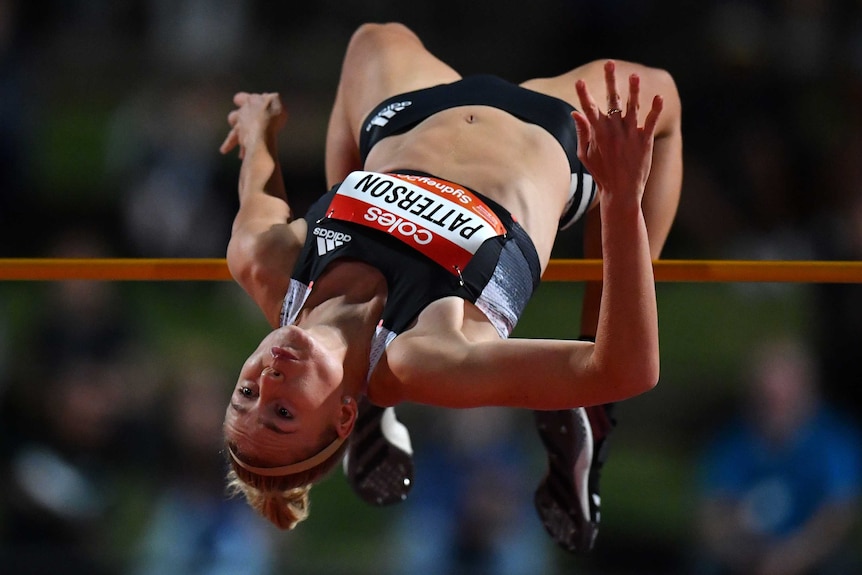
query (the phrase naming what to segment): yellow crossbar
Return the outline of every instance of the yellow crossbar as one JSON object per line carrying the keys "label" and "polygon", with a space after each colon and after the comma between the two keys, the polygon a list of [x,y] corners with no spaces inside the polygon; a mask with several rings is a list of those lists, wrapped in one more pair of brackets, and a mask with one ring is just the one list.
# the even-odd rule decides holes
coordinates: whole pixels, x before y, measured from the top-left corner
{"label": "yellow crossbar", "polygon": [[[226,281],[231,279],[225,259],[148,259],[140,258],[118,259],[100,259],[0,258],[0,281],[50,281],[73,280],[128,281]],[[659,260],[654,263],[656,280],[662,282],[782,282],[805,283],[862,283],[862,261],[828,261]],[[557,259],[551,261],[543,277],[544,281],[581,282],[601,279],[601,260]]]}

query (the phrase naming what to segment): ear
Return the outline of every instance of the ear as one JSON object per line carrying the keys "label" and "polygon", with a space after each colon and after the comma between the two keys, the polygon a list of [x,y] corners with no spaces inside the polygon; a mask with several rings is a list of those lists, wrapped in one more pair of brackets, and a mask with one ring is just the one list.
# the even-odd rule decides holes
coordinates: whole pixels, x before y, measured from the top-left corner
{"label": "ear", "polygon": [[355,425],[358,415],[359,408],[357,402],[350,397],[346,397],[342,403],[340,410],[340,418],[336,428],[339,437],[345,438],[351,433]]}

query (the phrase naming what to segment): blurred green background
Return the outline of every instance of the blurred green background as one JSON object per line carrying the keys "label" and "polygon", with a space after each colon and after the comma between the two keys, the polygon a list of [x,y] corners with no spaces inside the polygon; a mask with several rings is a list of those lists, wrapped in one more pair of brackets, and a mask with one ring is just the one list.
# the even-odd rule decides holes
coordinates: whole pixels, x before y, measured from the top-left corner
{"label": "blurred green background", "polygon": [[[539,546],[550,565],[542,572],[619,573],[683,573],[695,542],[696,460],[706,438],[737,409],[744,382],[746,349],[772,336],[791,333],[805,334],[810,323],[810,290],[805,286],[769,285],[762,291],[744,284],[667,283],[658,285],[663,376],[656,390],[619,405],[620,426],[613,437],[612,454],[603,475],[603,524],[594,554],[573,558],[549,544]],[[233,374],[267,328],[255,310],[245,303],[243,293],[231,283],[160,282],[116,284],[127,306],[135,313],[150,360],[166,365],[184,364],[190,341],[203,346],[216,365]],[[274,538],[283,572],[319,574],[385,572],[390,566],[400,574],[393,556],[401,508],[371,509],[354,496],[339,472],[313,490],[311,518],[293,533],[268,533]],[[126,490],[98,544],[121,565],[133,558],[151,513],[155,495],[146,461],[123,461],[122,487]],[[581,284],[556,282],[543,284],[518,327],[516,336],[568,338],[578,321]],[[4,312],[9,316],[8,333],[14,335],[6,349],[11,357],[31,355],[24,347],[32,337],[32,319],[49,296],[50,284],[7,283],[0,286]],[[520,416],[515,425],[527,446],[529,457],[523,472],[527,481],[517,496],[531,502],[533,488],[544,472],[543,455],[529,419]],[[414,444],[421,452],[423,427],[438,414],[435,408],[405,406],[398,413],[413,431]],[[20,383],[37,395],[39,381],[24,381]],[[44,361],[50,361],[50,350],[42,350]]]}
{"label": "blurred green background", "polygon": [[[323,190],[323,138],[344,48],[354,28],[364,21],[402,21],[415,30],[429,48],[463,73],[492,72],[514,81],[560,73],[590,59],[612,57],[639,61],[670,70],[682,94],[686,173],[681,206],[663,257],[707,259],[860,259],[862,249],[862,4],[854,0],[828,1],[709,0],[702,2],[647,0],[422,1],[410,2],[333,0],[293,3],[258,0],[0,0],[0,257],[223,257],[236,200],[237,159],[218,155],[234,91],[280,91],[291,115],[282,150],[286,181],[298,213]],[[218,428],[224,401],[239,366],[268,328],[240,289],[229,282],[0,283],[0,556],[0,572],[25,573],[98,573],[236,573],[421,573],[404,559],[417,542],[455,533],[457,526],[420,512],[424,494],[394,509],[370,509],[353,496],[339,472],[312,491],[312,517],[295,532],[281,533],[221,502],[224,498]],[[862,377],[857,348],[862,338],[861,286],[665,283],[658,285],[663,376],[656,390],[619,405],[619,424],[603,479],[603,523],[596,549],[589,557],[570,557],[549,544],[528,507],[545,464],[528,416],[501,412],[450,415],[428,408],[406,407],[398,412],[413,431],[418,454],[446,450],[447,430],[479,421],[476,433],[503,425],[516,472],[506,488],[510,505],[492,515],[516,531],[510,545],[524,548],[527,565],[499,573],[691,573],[696,546],[696,461],[707,438],[741,406],[750,349],[776,335],[796,334],[816,352],[827,397],[859,421],[862,409],[854,389]],[[518,327],[517,337],[576,337],[581,284],[548,282],[541,287]],[[456,470],[429,459],[416,484],[445,491]],[[209,518],[235,518],[237,538],[205,526],[187,541],[181,526]],[[579,229],[562,234],[554,257],[579,257]]]}

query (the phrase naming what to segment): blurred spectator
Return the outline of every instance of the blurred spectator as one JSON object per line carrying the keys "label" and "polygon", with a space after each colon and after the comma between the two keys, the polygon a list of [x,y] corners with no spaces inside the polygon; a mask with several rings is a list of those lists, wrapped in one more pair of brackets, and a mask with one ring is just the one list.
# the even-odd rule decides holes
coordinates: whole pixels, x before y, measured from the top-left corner
{"label": "blurred spectator", "polygon": [[722,430],[705,451],[701,471],[701,504],[698,518],[702,543],[697,572],[708,574],[781,575],[845,574],[859,572],[848,543],[848,533],[855,524],[862,481],[862,447],[857,429],[839,413],[819,398],[816,367],[807,349],[796,340],[782,340],[767,343],[758,349],[752,367],[745,413]]}
{"label": "blurred spectator", "polygon": [[145,23],[142,40],[151,71],[137,76],[134,91],[116,106],[107,126],[106,167],[113,184],[120,189],[119,207],[124,239],[130,242],[134,255],[149,257],[222,257],[234,210],[235,184],[219,181],[220,156],[216,153],[231,94],[226,79],[242,59],[242,48],[247,48],[251,2],[243,0],[143,0],[143,16]]}
{"label": "blurred spectator", "polygon": [[[65,363],[80,360],[109,364],[130,360],[136,352],[134,348],[140,343],[137,325],[126,308],[118,283],[113,282],[78,280],[69,280],[38,285],[47,289],[47,301],[33,319],[33,344],[28,353],[33,353],[31,369],[61,371]],[[66,230],[57,231],[47,257],[58,258],[108,258],[113,256],[111,248],[99,232],[70,225]],[[45,361],[50,356],[50,364]]]}
{"label": "blurred spectator", "polygon": [[[3,544],[0,548],[0,563],[8,573],[35,575],[62,573],[72,575],[95,575],[112,573],[109,563],[111,556],[104,551],[105,532],[117,495],[113,481],[116,470],[109,465],[107,453],[115,427],[118,383],[100,364],[80,360],[66,364],[63,370],[47,380],[31,380],[21,386],[29,391],[21,401],[30,401],[27,426],[14,429],[16,440],[10,443],[12,450],[4,459],[9,468],[3,470],[7,481],[3,494],[6,510]],[[21,409],[21,403],[13,404],[12,409]]]}
{"label": "blurred spectator", "polygon": [[247,0],[145,0],[146,12],[149,24],[147,35],[148,48],[154,57],[163,64],[172,68],[190,71],[205,69],[210,71],[231,69],[240,58],[241,49],[247,40],[250,24],[251,1]]}
{"label": "blurred spectator", "polygon": [[[858,382],[862,381],[862,363],[858,358],[859,342],[862,342],[862,283],[835,283],[814,285],[813,331],[815,344],[820,358],[825,391],[832,400],[853,407],[857,417],[862,419],[862,402],[857,391]],[[848,131],[835,147],[826,185],[837,198],[821,215],[814,228],[815,258],[822,260],[862,261],[862,161],[862,115],[846,127]]]}
{"label": "blurred spectator", "polygon": [[9,250],[11,244],[12,230],[18,229],[13,223],[15,217],[21,210],[26,198],[23,190],[24,170],[23,162],[24,122],[22,112],[24,98],[22,77],[25,72],[21,65],[21,46],[17,31],[17,8],[15,0],[0,0],[0,257],[12,255]]}
{"label": "blurred spectator", "polygon": [[[2,507],[7,510],[3,517],[0,565],[10,573],[34,575],[54,573],[95,575],[114,572],[115,555],[106,548],[118,502],[117,477],[138,450],[139,444],[124,433],[146,404],[145,373],[137,363],[139,342],[130,322],[126,322],[116,285],[103,282],[68,281],[46,284],[48,301],[35,313],[27,340],[10,369],[10,386],[2,405],[3,465]],[[104,254],[104,246],[88,232],[71,232],[57,237],[56,257],[86,257]]]}
{"label": "blurred spectator", "polygon": [[153,509],[139,543],[139,549],[130,571],[134,575],[224,575],[243,574],[266,575],[272,571],[275,560],[273,531],[241,499],[227,499],[224,490],[225,463],[221,453],[221,430],[224,408],[224,396],[231,383],[225,376],[226,371],[217,369],[212,362],[189,354],[189,360],[164,398],[166,416],[160,427],[164,433],[163,447],[158,452],[163,475],[156,483],[158,491],[153,502]]}
{"label": "blurred spectator", "polygon": [[147,257],[223,257],[231,220],[235,193],[233,186],[219,185],[220,157],[212,152],[218,148],[225,113],[221,100],[231,98],[218,89],[218,83],[195,76],[194,79],[175,80],[155,78],[117,109],[112,119],[109,134],[108,170],[122,193],[120,207],[124,236],[130,242],[135,255]]}
{"label": "blurred spectator", "polygon": [[7,317],[8,315],[8,306],[0,303],[0,404],[2,404],[3,398],[8,382],[8,374],[9,352],[10,346],[9,342],[10,338],[10,331]]}
{"label": "blurred spectator", "polygon": [[415,453],[416,483],[398,521],[394,522],[393,573],[417,575],[525,575],[550,572],[552,554],[545,533],[532,505],[532,485],[536,478],[529,475],[530,461],[524,445],[517,436],[520,427],[514,410],[499,408],[478,408],[467,410],[443,410],[428,431],[429,443],[418,445]]}

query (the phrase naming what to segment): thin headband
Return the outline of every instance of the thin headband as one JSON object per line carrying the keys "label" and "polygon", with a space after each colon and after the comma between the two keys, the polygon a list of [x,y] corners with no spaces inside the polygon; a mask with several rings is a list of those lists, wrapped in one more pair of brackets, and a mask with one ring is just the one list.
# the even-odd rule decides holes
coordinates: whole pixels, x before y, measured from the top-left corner
{"label": "thin headband", "polygon": [[242,468],[258,475],[270,477],[277,476],[283,476],[303,472],[315,467],[329,458],[339,449],[347,438],[338,437],[321,451],[307,459],[295,463],[282,466],[272,467],[261,467],[253,466],[242,461],[238,457],[229,445],[228,448],[231,457],[236,464]]}

